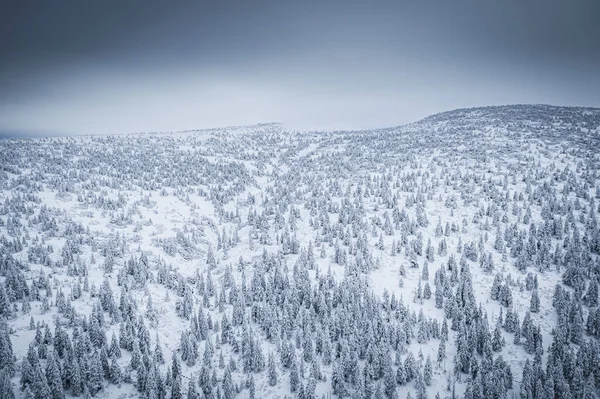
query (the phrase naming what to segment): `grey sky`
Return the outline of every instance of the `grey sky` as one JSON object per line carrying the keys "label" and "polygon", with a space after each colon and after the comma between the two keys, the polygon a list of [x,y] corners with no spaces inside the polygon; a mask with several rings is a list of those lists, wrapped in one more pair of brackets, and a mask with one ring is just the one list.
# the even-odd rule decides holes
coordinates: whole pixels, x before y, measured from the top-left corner
{"label": "grey sky", "polygon": [[300,128],[360,128],[395,125],[413,121],[432,113],[460,107],[514,103],[548,103],[560,105],[600,106],[600,6],[594,0],[448,1],[272,1],[123,1],[107,0],[95,2],[65,0],[59,3],[50,1],[10,1],[0,4],[0,132],[60,134],[175,130],[274,121]]}

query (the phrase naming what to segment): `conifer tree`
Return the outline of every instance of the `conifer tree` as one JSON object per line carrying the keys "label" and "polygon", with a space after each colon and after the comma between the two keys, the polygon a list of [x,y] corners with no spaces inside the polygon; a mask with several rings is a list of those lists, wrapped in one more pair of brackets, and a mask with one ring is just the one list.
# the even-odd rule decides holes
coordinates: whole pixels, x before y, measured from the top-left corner
{"label": "conifer tree", "polygon": [[197,391],[195,380],[192,378],[190,378],[188,383],[187,398],[188,399],[201,399],[198,390]]}
{"label": "conifer tree", "polygon": [[51,351],[47,360],[46,365],[46,379],[51,392],[51,399],[62,399],[65,397],[64,395],[62,383],[61,373],[54,353]]}
{"label": "conifer tree", "polygon": [[532,294],[530,302],[530,312],[535,313],[539,312],[540,306],[540,300],[538,295],[538,291],[539,290],[535,289],[532,292]]}
{"label": "conifer tree", "polygon": [[423,374],[423,378],[425,385],[430,386],[432,381],[432,376],[433,372],[432,363],[430,356],[428,354],[425,364]]}
{"label": "conifer tree", "polygon": [[9,376],[8,370],[2,368],[0,371],[0,393],[2,393],[2,398],[7,399],[15,399],[14,389]]}
{"label": "conifer tree", "polygon": [[117,362],[117,357],[114,353],[111,357],[111,362],[110,366],[109,379],[113,384],[118,384],[121,382],[122,378],[122,374],[121,369]]}
{"label": "conifer tree", "polygon": [[500,319],[498,319],[494,331],[491,343],[492,350],[496,352],[501,351],[505,344],[505,342],[501,329],[501,324]]}
{"label": "conifer tree", "polygon": [[76,357],[73,357],[72,361],[71,370],[69,377],[70,384],[72,393],[74,396],[78,396],[82,394],[84,385],[81,371],[80,364]]}
{"label": "conifer tree", "polygon": [[232,399],[234,398],[236,394],[235,389],[232,378],[231,371],[228,366],[225,371],[225,372],[222,384],[223,399]]}
{"label": "conifer tree", "polygon": [[85,386],[88,388],[91,395],[94,395],[98,392],[103,388],[103,372],[102,365],[99,352],[95,351],[93,355],[91,356],[88,367],[88,374]]}
{"label": "conifer tree", "polygon": [[442,338],[439,345],[437,355],[437,361],[438,365],[441,365],[444,361],[446,357],[446,349],[445,340],[442,336]]}
{"label": "conifer tree", "polygon": [[35,368],[33,375],[33,380],[31,383],[31,391],[35,399],[46,399],[52,397],[52,392],[47,382],[45,375],[42,370],[41,366],[38,364]]}
{"label": "conifer tree", "polygon": [[290,389],[292,393],[293,393],[297,392],[300,381],[298,373],[297,363],[296,356],[293,356],[292,358],[290,374]]}
{"label": "conifer tree", "polygon": [[15,358],[13,353],[13,349],[8,330],[8,326],[4,320],[0,320],[0,369],[5,371],[6,374],[11,377],[15,374]]}
{"label": "conifer tree", "polygon": [[270,386],[274,386],[276,385],[278,381],[278,377],[275,363],[273,354],[271,353],[269,354],[268,367],[268,382]]}

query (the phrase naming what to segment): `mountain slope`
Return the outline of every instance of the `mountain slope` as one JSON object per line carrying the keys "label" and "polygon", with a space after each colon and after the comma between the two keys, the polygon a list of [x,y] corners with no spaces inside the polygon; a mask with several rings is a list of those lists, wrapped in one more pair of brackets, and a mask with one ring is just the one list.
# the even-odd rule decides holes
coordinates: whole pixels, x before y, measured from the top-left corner
{"label": "mountain slope", "polygon": [[16,397],[55,397],[89,395],[100,397],[341,397],[470,397],[595,397],[600,376],[598,289],[600,238],[598,223],[600,109],[518,105],[450,111],[401,127],[351,132],[291,132],[276,124],[183,132],[0,141],[0,332],[0,393],[14,391]]}

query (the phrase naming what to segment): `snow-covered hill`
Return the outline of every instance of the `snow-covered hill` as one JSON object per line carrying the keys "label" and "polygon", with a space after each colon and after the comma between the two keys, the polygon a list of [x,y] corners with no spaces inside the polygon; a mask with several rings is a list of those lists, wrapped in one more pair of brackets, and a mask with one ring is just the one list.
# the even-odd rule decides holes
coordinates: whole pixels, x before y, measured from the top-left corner
{"label": "snow-covered hill", "polygon": [[519,105],[458,110],[438,114],[405,126],[367,131],[295,132],[276,124],[181,132],[0,141],[0,397],[59,398],[76,396],[166,398],[464,397],[469,398],[596,398],[600,384],[600,311],[598,307],[600,233],[597,218],[600,211],[600,109]]}

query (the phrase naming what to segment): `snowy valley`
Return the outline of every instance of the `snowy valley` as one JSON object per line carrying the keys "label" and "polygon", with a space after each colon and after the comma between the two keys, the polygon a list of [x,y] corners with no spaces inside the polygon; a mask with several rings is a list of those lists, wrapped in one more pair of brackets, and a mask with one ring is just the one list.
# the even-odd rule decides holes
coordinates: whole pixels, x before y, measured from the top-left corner
{"label": "snowy valley", "polygon": [[296,132],[277,124],[179,132],[0,140],[0,398],[7,398],[261,398],[595,398],[600,388],[600,314],[598,290],[600,275],[600,109],[521,105],[457,110],[439,114],[405,126],[364,131]]}

